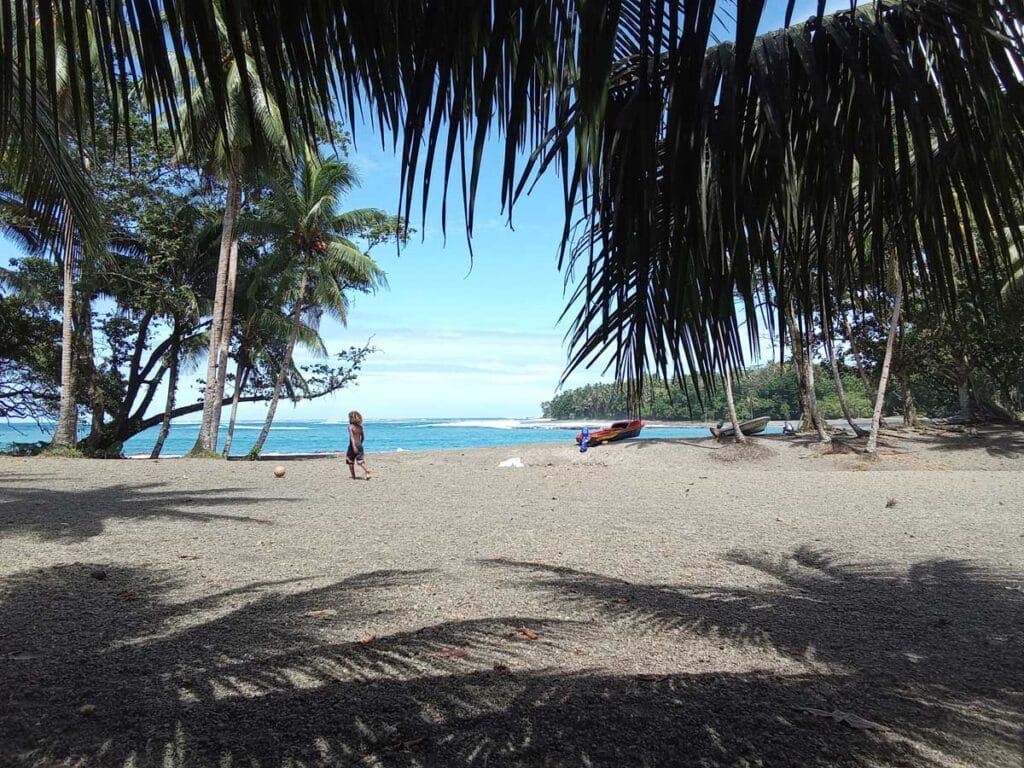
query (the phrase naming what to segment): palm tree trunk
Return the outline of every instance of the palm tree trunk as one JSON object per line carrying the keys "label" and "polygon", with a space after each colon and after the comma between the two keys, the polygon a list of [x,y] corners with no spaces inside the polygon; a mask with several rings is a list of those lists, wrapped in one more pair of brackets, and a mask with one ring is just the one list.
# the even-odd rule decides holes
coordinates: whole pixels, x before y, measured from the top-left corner
{"label": "palm tree trunk", "polygon": [[226,314],[227,284],[230,271],[232,245],[234,241],[240,207],[241,181],[238,173],[230,172],[224,217],[211,324],[206,378],[205,382],[203,415],[197,439],[192,451],[193,455],[215,452],[218,435],[220,410],[223,398],[222,381],[219,370],[222,331]]}
{"label": "palm tree trunk", "polygon": [[175,323],[173,334],[173,342],[168,354],[170,358],[168,389],[164,414],[157,440],[152,450],[150,459],[158,459],[169,432],[171,421],[171,414],[174,409],[180,362],[180,331],[177,323]]}
{"label": "palm tree trunk", "polygon": [[845,418],[856,435],[859,437],[869,434],[855,423],[851,414],[846,397],[843,384],[834,350],[834,344],[831,335],[831,331],[824,334],[826,350],[828,355],[839,401]]}
{"label": "palm tree trunk", "polygon": [[229,421],[224,443],[223,454],[225,458],[229,457],[233,439],[240,396],[248,377],[249,369],[244,366],[244,351],[240,349],[236,369],[235,384]]}
{"label": "palm tree trunk", "polygon": [[[233,314],[237,276],[239,242],[238,239],[237,226],[235,226],[231,241],[222,325],[220,333],[220,349],[218,365],[218,391],[222,397],[225,390],[226,375],[232,336]],[[218,407],[214,412],[214,434],[218,434],[221,411]],[[239,194],[239,210],[240,208],[240,193],[241,183],[239,178],[238,184]]]}
{"label": "palm tree trunk", "polygon": [[807,387],[806,395],[807,405],[814,426],[818,434],[820,442],[828,444],[832,443],[832,438],[828,431],[828,426],[818,407],[816,397],[816,389],[814,368],[812,356],[809,350],[804,354],[804,377]]}
{"label": "palm tree trunk", "polygon": [[287,374],[290,369],[291,361],[301,322],[301,314],[307,283],[307,275],[303,273],[293,312],[293,323],[288,342],[275,385],[265,422],[256,442],[247,456],[252,460],[258,459],[269,433],[276,411],[281,391],[284,385]]}
{"label": "palm tree trunk", "polygon": [[733,388],[732,389],[731,367],[730,363],[726,356],[720,332],[717,341],[724,374],[727,405],[729,416],[733,430],[733,436],[736,443],[746,443],[747,439],[740,429],[735,406]]}
{"label": "palm tree trunk", "polygon": [[818,409],[816,397],[813,358],[809,344],[805,344],[805,339],[800,330],[794,307],[790,303],[787,314],[793,346],[795,362],[798,368],[798,380],[805,417],[818,434],[820,442],[828,444],[832,442],[831,436],[828,432]]}
{"label": "palm tree trunk", "polygon": [[77,405],[75,393],[75,385],[73,351],[74,274],[73,220],[65,205],[63,269],[62,343],[61,358],[61,390],[58,421],[51,443],[52,448],[73,448],[77,443]]}
{"label": "palm tree trunk", "polygon": [[849,319],[844,312],[844,325],[854,358],[857,371],[860,378],[864,386],[866,395],[869,401],[875,399],[874,389],[871,385],[867,376],[863,363],[862,356],[856,343],[854,334]]}
{"label": "palm tree trunk", "polygon": [[892,360],[896,334],[898,330],[903,297],[903,289],[902,282],[897,275],[896,284],[896,292],[884,359],[881,371],[870,432],[866,448],[866,453],[873,454],[877,452],[877,443],[885,394]]}

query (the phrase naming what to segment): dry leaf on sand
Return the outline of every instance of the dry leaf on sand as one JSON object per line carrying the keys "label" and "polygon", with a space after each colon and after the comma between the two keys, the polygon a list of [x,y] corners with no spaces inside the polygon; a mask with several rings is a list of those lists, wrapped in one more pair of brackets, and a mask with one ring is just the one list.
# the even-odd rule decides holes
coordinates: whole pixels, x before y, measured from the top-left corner
{"label": "dry leaf on sand", "polygon": [[337,611],[333,609],[323,609],[321,610],[315,610],[304,613],[303,615],[312,618],[325,619],[337,615]]}

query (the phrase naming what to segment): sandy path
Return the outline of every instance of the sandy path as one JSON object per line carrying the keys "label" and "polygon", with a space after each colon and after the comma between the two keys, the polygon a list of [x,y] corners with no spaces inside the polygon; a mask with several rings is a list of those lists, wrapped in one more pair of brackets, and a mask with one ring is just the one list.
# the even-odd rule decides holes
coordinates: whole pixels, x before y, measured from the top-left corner
{"label": "sandy path", "polygon": [[[919,435],[889,441],[892,453],[877,464],[847,454],[822,456],[794,442],[761,441],[761,450],[741,453],[709,443],[654,442],[604,447],[581,456],[571,445],[368,456],[376,478],[353,483],[338,461],[289,462],[278,480],[267,463],[180,461],[109,462],[0,459],[0,765],[265,766],[889,765],[1020,766],[1024,717],[1024,443],[1013,433],[952,440]],[[855,728],[797,707],[854,713],[887,730]],[[522,457],[523,469],[498,469],[499,460]]]}

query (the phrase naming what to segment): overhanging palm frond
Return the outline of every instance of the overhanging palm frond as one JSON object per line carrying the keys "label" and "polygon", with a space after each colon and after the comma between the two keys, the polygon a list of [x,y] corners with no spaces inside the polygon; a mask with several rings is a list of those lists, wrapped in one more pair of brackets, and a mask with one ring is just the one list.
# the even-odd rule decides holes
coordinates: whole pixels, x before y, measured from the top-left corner
{"label": "overhanging palm frond", "polygon": [[58,242],[68,216],[72,218],[82,244],[91,251],[97,251],[102,247],[103,233],[95,197],[83,163],[83,157],[62,140],[68,138],[69,127],[63,123],[59,114],[51,111],[48,102],[25,103],[25,94],[15,94],[10,99],[18,105],[22,129],[33,137],[28,142],[18,135],[0,135],[0,163],[3,167],[4,187],[18,196],[24,207],[32,211],[33,226],[38,237],[51,243]]}
{"label": "overhanging palm frond", "polygon": [[0,231],[6,237],[15,241],[22,250],[32,255],[39,255],[46,251],[47,241],[40,226],[37,212],[18,195],[5,188],[0,187]]}
{"label": "overhanging palm frond", "polygon": [[[606,3],[577,0],[412,0],[382,0],[371,7],[349,0],[323,0],[298,4],[281,0],[195,0],[187,3],[141,0],[97,4],[89,0],[4,0],[0,27],[0,144],[12,136],[32,140],[38,131],[24,135],[13,93],[26,94],[22,104],[58,101],[60,72],[85,86],[72,94],[87,115],[101,97],[112,99],[125,115],[134,87],[122,74],[138,75],[154,118],[166,120],[176,132],[192,123],[196,105],[219,116],[221,131],[240,103],[255,126],[275,103],[285,126],[300,123],[311,140],[328,119],[340,115],[351,125],[365,106],[381,131],[401,147],[407,214],[417,181],[431,177],[435,158],[443,160],[443,186],[446,191],[454,169],[461,179],[470,224],[486,136],[497,133],[506,139],[501,196],[510,207],[518,193],[520,154],[536,148],[547,130],[562,123],[566,95],[595,126],[603,121],[606,78],[616,60],[644,48],[644,41],[686,32],[688,48],[700,56],[717,17],[722,35],[729,29],[732,1],[719,13],[715,0],[615,0]],[[737,3],[738,38],[751,39],[765,0]],[[580,145],[583,166],[595,159],[594,146]],[[87,50],[102,78],[94,84],[93,65],[81,63]],[[175,107],[180,101],[191,105],[182,116]],[[225,58],[238,64],[225,70]]]}
{"label": "overhanging palm frond", "polygon": [[[1021,194],[1022,147],[1020,2],[920,0],[913,2],[872,4],[757,38],[745,53],[739,43],[710,48],[697,69],[685,70],[681,38],[664,53],[626,60],[612,75],[605,121],[595,143],[601,159],[590,164],[590,226],[566,259],[579,272],[570,369],[607,357],[619,378],[632,382],[634,396],[651,368],[668,377],[723,368],[724,361],[709,342],[721,332],[728,360],[742,360],[742,324],[748,326],[747,345],[757,348],[757,300],[769,279],[780,307],[793,292],[828,318],[844,290],[882,284],[888,259],[895,259],[904,282],[918,282],[929,302],[955,302],[953,273],[1005,261],[1010,240],[988,235],[977,248],[969,231],[999,232]],[[575,124],[550,137],[558,149],[570,131],[590,136],[593,126],[574,113]]]}
{"label": "overhanging palm frond", "polygon": [[[509,210],[536,174],[554,169],[562,172],[567,234],[581,204],[593,231],[577,263],[584,271],[571,367],[609,353],[618,377],[641,383],[644,369],[677,374],[717,367],[712,338],[723,338],[726,358],[741,358],[740,319],[733,296],[740,295],[750,323],[758,273],[771,270],[778,228],[772,217],[791,202],[790,185],[806,200],[820,200],[811,221],[837,235],[850,230],[852,203],[871,214],[856,229],[878,233],[867,252],[864,237],[821,239],[840,248],[815,287],[827,307],[835,280],[852,285],[879,269],[888,250],[895,252],[905,278],[928,256],[929,294],[941,297],[949,259],[971,264],[1008,248],[996,235],[979,250],[970,244],[968,217],[996,234],[1021,171],[1020,113],[1006,98],[1020,90],[1022,0],[886,0],[755,40],[766,0],[729,3],[712,0],[502,0],[383,0],[372,7],[346,0],[293,3],[280,0],[202,0],[173,4],[158,0],[124,0],[94,17],[107,91],[123,92],[122,72],[141,72],[154,111],[174,123],[177,97],[204,92],[220,115],[231,113],[228,93],[238,93],[251,113],[254,82],[276,98],[286,125],[297,116],[309,135],[336,102],[349,118],[363,107],[400,149],[405,218],[420,187],[424,213],[430,193],[446,196],[454,172],[471,233],[485,142],[495,136],[504,143],[500,193]],[[8,0],[0,24],[0,138],[19,134],[17,91],[42,102],[56,92],[56,55],[47,9],[56,9],[55,24],[73,29],[90,0]],[[959,151],[970,167],[943,190],[934,184],[943,170],[924,163],[908,187],[893,184],[900,170],[927,150]],[[244,87],[229,89],[216,11],[219,6],[238,69],[232,74]],[[724,12],[735,16],[729,43],[710,48]],[[39,44],[27,45],[37,18],[44,27]],[[170,62],[191,75],[178,84]],[[247,45],[264,52],[248,64]],[[913,221],[893,214],[913,210]]]}

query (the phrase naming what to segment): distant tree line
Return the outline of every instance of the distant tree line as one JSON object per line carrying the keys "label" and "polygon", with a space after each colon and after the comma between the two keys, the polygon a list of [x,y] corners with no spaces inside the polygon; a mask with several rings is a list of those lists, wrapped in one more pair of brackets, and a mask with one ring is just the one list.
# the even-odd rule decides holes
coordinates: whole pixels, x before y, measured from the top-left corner
{"label": "distant tree line", "polygon": [[[775,363],[747,370],[733,379],[733,391],[737,414],[740,419],[768,416],[776,420],[798,421],[801,414],[801,395],[797,372],[793,366]],[[655,420],[687,420],[714,422],[729,419],[724,384],[713,391],[698,391],[690,379],[668,385],[653,378],[646,382],[639,412],[645,418]],[[543,417],[557,419],[592,419],[607,420],[621,418],[630,413],[625,389],[613,383],[587,385],[562,392],[542,405]],[[956,387],[926,371],[913,377],[915,403],[919,414],[936,417],[950,416],[960,411]],[[853,418],[867,419],[872,416],[873,403],[862,379],[853,371],[847,370],[841,376],[848,407]],[[818,407],[825,419],[843,419],[843,414],[834,380],[826,366],[819,366],[815,381]],[[901,393],[895,390],[887,397],[887,411],[900,414],[903,402]]]}

